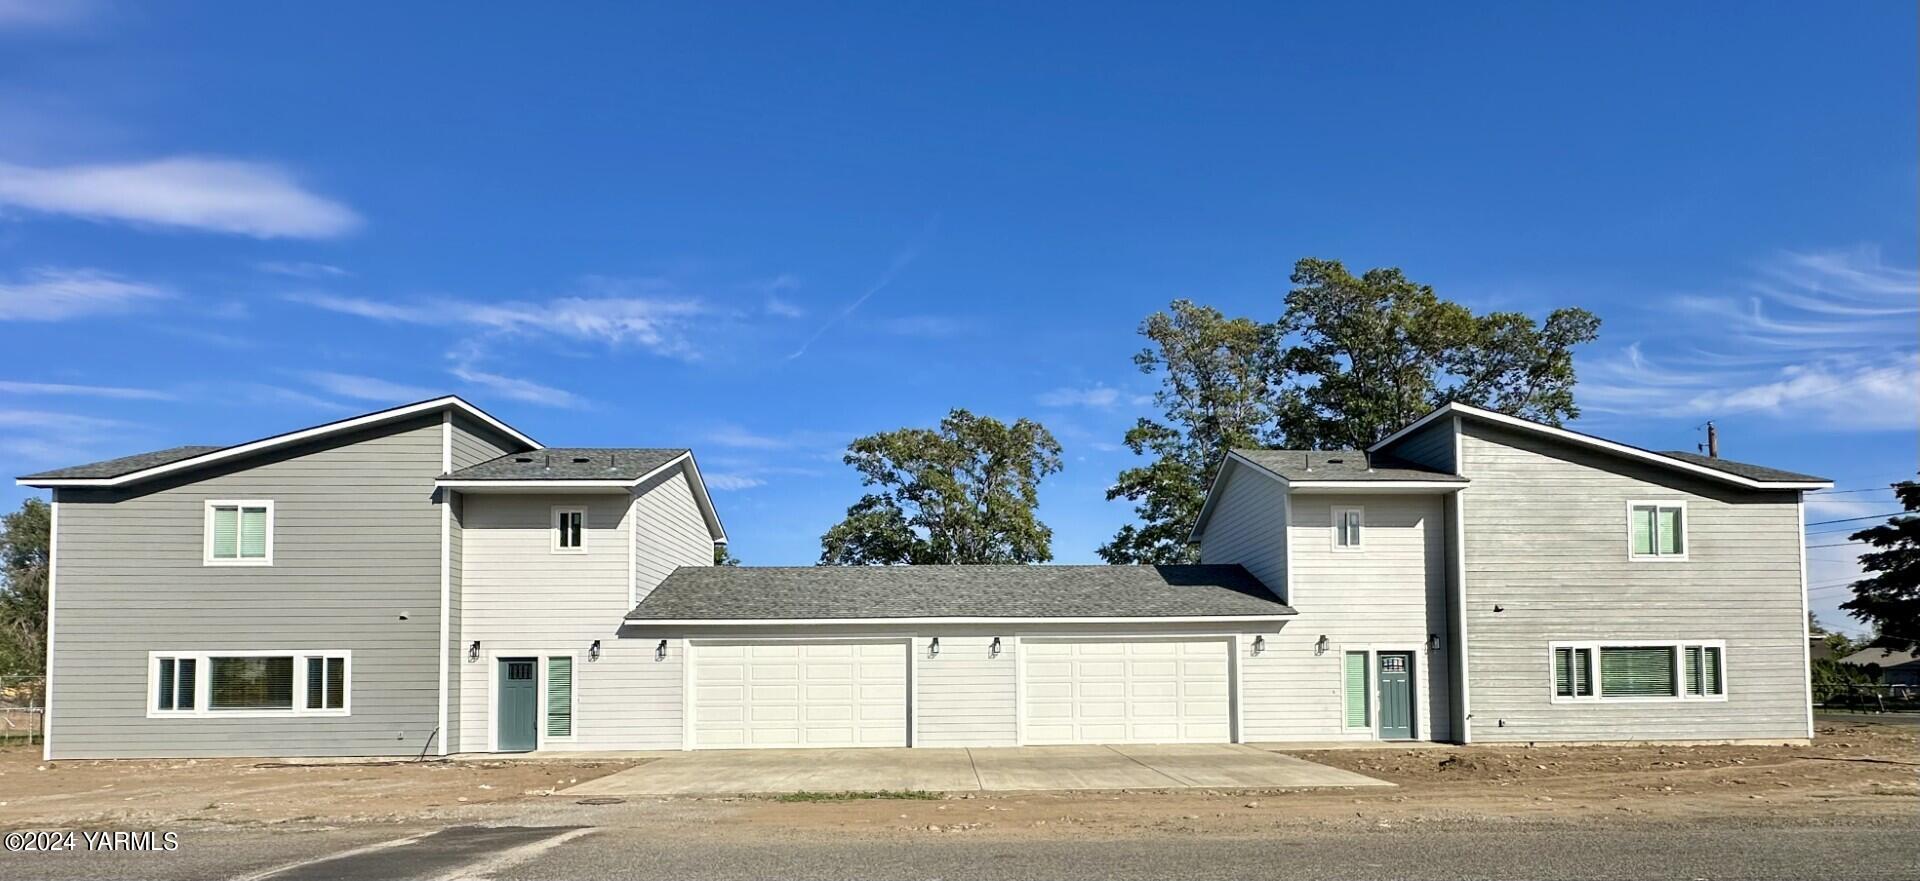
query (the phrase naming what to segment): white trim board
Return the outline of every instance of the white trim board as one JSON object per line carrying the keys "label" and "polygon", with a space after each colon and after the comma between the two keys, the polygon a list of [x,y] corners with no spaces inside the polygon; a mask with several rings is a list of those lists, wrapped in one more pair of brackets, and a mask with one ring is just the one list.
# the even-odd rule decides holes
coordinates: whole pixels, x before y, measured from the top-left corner
{"label": "white trim board", "polygon": [[1474,417],[1497,424],[1621,455],[1743,487],[1762,489],[1804,490],[1832,488],[1832,481],[1762,481],[1681,460],[1652,451],[1468,405],[1453,402],[1440,407],[1367,448],[1368,454],[1380,450],[1445,415],[1461,415]]}
{"label": "white trim board", "polygon": [[109,478],[17,478],[17,485],[41,487],[109,487],[126,485],[173,473],[301,443],[306,441],[406,419],[448,408],[455,409],[534,449],[543,448],[538,442],[455,395],[433,399],[239,444],[169,463]]}
{"label": "white trim board", "polygon": [[1214,623],[1283,622],[1295,619],[1297,615],[1275,614],[1268,615],[1151,617],[921,617],[877,618],[793,618],[755,619],[625,619],[622,626],[634,628],[696,626],[786,626],[984,624],[1126,624],[1159,623],[1184,625]]}

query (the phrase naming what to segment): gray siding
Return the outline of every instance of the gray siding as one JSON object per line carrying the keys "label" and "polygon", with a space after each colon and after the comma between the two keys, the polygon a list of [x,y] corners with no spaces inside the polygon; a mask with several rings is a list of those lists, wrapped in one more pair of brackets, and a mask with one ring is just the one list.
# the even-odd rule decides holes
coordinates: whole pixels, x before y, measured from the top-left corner
{"label": "gray siding", "polygon": [[1457,466],[1454,443],[1454,418],[1437,418],[1432,423],[1396,442],[1384,452],[1407,461],[1433,468],[1449,473],[1457,473]]}
{"label": "gray siding", "polygon": [[[441,468],[443,427],[438,413],[418,420],[249,459],[236,465],[126,490],[60,489],[52,739],[53,757],[277,755],[388,755],[418,752],[437,724],[441,530],[432,481]],[[350,650],[353,654],[350,717],[147,719],[148,652],[222,650]],[[272,567],[207,566],[203,564],[204,501],[208,499],[272,499],[276,505]]]}
{"label": "gray siding", "polygon": [[1206,563],[1239,563],[1259,579],[1284,602],[1290,602],[1287,565],[1286,492],[1281,483],[1244,465],[1229,464],[1227,476],[1201,539],[1201,560]]}
{"label": "gray siding", "polygon": [[656,476],[634,490],[634,548],[632,564],[635,570],[634,593],[628,601],[636,605],[676,568],[683,566],[712,566],[715,543],[693,493],[687,470],[692,465],[685,465]]}
{"label": "gray siding", "polygon": [[[1510,429],[1465,420],[1462,472],[1473,481],[1464,494],[1467,629],[1470,646],[1472,737],[1475,741],[1800,738],[1809,736],[1799,549],[1798,493],[1746,490]],[[1726,640],[1726,701],[1552,703],[1548,644],[1556,640]],[[1688,559],[1683,562],[1628,561],[1626,503],[1642,499],[1679,499],[1688,502]]]}
{"label": "gray siding", "polygon": [[525,445],[500,434],[475,420],[460,414],[455,414],[452,419],[453,433],[451,446],[453,470],[457,470],[513,452],[526,449]]}

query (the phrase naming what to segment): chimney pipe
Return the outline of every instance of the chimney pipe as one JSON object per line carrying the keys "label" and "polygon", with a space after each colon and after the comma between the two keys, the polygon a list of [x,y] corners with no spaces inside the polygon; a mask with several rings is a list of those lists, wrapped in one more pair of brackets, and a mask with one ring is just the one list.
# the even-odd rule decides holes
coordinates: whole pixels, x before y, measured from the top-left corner
{"label": "chimney pipe", "polygon": [[1710,458],[1719,458],[1717,426],[1711,421],[1707,421],[1707,451]]}

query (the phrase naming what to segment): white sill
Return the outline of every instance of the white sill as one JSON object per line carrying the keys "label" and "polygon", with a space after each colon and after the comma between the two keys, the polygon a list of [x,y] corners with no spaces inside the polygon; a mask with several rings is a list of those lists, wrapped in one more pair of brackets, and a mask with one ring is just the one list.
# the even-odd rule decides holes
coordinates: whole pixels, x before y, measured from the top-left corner
{"label": "white sill", "polygon": [[223,558],[204,558],[202,564],[206,566],[273,566],[272,558],[235,558],[231,559]]}
{"label": "white sill", "polygon": [[161,710],[149,709],[146,715],[150,719],[199,719],[244,718],[248,719],[271,718],[347,717],[352,714],[347,710],[283,710],[277,709],[255,710]]}
{"label": "white sill", "polygon": [[1688,562],[1688,555],[1683,553],[1671,555],[1640,555],[1630,554],[1628,558],[1630,562]]}
{"label": "white sill", "polygon": [[1728,699],[1724,693],[1720,695],[1688,696],[1648,696],[1626,697],[1582,697],[1574,698],[1554,696],[1550,701],[1555,704],[1610,704],[1633,703],[1679,703],[1724,702]]}

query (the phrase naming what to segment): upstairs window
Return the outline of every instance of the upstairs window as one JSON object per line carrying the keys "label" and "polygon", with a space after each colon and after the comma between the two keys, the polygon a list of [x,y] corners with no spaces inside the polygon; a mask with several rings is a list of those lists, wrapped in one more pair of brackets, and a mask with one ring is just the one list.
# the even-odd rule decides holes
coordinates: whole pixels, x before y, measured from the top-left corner
{"label": "upstairs window", "polygon": [[586,509],[578,507],[552,507],[552,527],[551,550],[556,553],[581,553],[585,551],[585,527]]}
{"label": "upstairs window", "polygon": [[1628,506],[1629,528],[1629,558],[1639,560],[1685,560],[1688,547],[1686,506],[1684,502],[1631,502]]}
{"label": "upstairs window", "polygon": [[1363,507],[1334,507],[1332,511],[1333,535],[1333,549],[1342,551],[1359,550],[1361,546],[1363,521]]}
{"label": "upstairs window", "polygon": [[274,506],[272,501],[243,501],[211,500],[206,503],[204,550],[204,563],[208,565],[271,565],[273,552]]}

